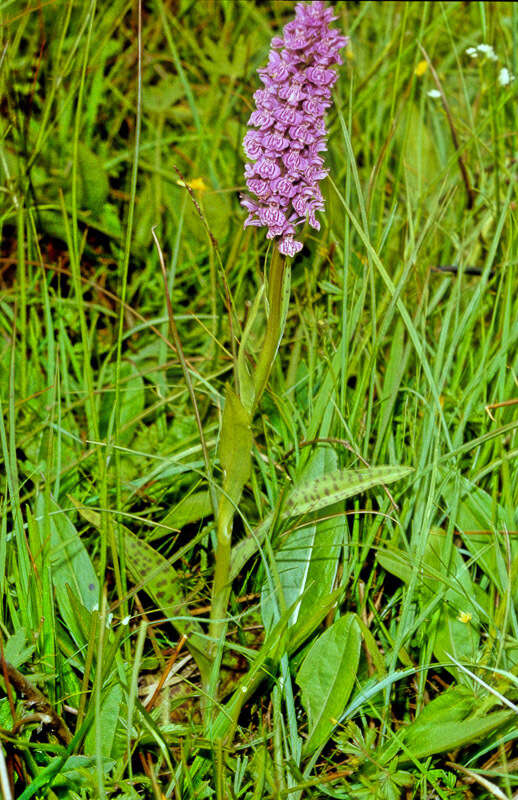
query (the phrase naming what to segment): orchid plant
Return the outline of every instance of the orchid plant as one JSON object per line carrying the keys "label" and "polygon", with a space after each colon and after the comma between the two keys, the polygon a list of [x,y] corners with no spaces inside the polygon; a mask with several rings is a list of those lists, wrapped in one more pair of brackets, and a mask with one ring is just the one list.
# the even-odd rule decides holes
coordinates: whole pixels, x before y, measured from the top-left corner
{"label": "orchid plant", "polygon": [[306,221],[317,230],[321,227],[314,213],[325,208],[318,182],[328,175],[322,154],[326,149],[325,114],[331,104],[331,89],[338,76],[332,65],[341,63],[340,51],[349,41],[330,25],[336,17],[324,1],[316,0],[308,3],[298,2],[295,8],[295,18],[284,27],[283,37],[273,37],[268,65],[258,72],[264,87],[253,94],[257,105],[249,120],[250,129],[244,139],[244,149],[250,161],[244,167],[248,190],[256,196],[242,195],[241,203],[250,212],[243,225],[267,226],[266,239],[276,239],[268,273],[266,329],[261,351],[251,375],[246,354],[247,332],[259,311],[262,293],[257,298],[242,338],[236,366],[236,389],[227,387],[220,437],[219,457],[223,473],[223,485],[217,513],[217,541],[209,633],[213,669],[206,687],[207,696],[217,700],[219,675],[227,624],[226,617],[232,574],[232,555],[231,542],[234,516],[251,470],[252,418],[268,379],[283,334],[290,294],[290,259],[302,249],[302,242],[295,238],[296,228]]}

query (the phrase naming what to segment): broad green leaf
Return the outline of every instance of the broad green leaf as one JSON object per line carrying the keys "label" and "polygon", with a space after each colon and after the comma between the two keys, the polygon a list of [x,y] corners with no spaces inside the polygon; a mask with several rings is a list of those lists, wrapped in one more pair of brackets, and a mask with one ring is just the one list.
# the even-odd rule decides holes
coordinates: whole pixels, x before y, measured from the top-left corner
{"label": "broad green leaf", "polygon": [[339,501],[362,493],[373,487],[394,482],[407,476],[414,470],[410,467],[400,466],[379,466],[370,468],[354,470],[342,469],[315,479],[294,488],[288,497],[284,506],[282,514],[283,518],[298,516],[317,511]]}
{"label": "broad green leaf", "polygon": [[250,415],[230,386],[227,386],[226,395],[219,446],[219,453],[221,465],[224,472],[224,491],[233,499],[240,497],[243,487],[249,477],[251,468],[251,451],[253,440],[250,425]]}
{"label": "broad green leaf", "polygon": [[251,454],[253,439],[250,424],[250,415],[230,386],[227,386],[219,446],[220,463],[224,473],[223,486],[223,494],[220,501],[220,517],[224,517],[224,524],[219,519],[218,524],[227,529],[233,517],[235,509],[240,499],[245,484],[249,477],[251,469]]}
{"label": "broad green leaf", "polygon": [[161,79],[156,85],[149,85],[144,88],[143,93],[143,107],[147,112],[152,113],[161,114],[169,111],[176,102],[183,97],[184,91],[183,87],[179,78],[169,76]]}
{"label": "broad green leaf", "polygon": [[424,110],[413,103],[409,103],[406,112],[406,117],[398,127],[398,131],[404,131],[404,138],[400,137],[401,155],[405,171],[409,202],[417,204],[422,196],[438,173],[440,168],[439,159],[430,127],[424,119]]}
{"label": "broad green leaf", "polygon": [[406,583],[410,582],[412,575],[412,567],[410,555],[402,550],[379,549],[376,554],[376,559],[387,572],[395,576]]}
{"label": "broad green leaf", "polygon": [[[81,602],[68,583],[65,588],[68,596],[70,615],[68,622],[69,628],[74,631],[76,640],[86,642],[89,640],[91,628],[91,613]],[[71,618],[73,617],[75,623],[73,627],[71,625]]]}
{"label": "broad green leaf", "polygon": [[373,458],[377,461],[387,432],[393,418],[394,408],[411,349],[407,345],[405,349],[405,333],[403,321],[399,318],[395,323],[391,338],[390,352],[387,361],[382,393],[383,401],[375,452]]}
{"label": "broad green leaf", "polygon": [[63,619],[78,644],[84,644],[85,640],[81,628],[77,625],[76,613],[79,608],[75,608],[70,593],[77,599],[86,612],[92,612],[97,605],[99,596],[99,586],[95,571],[77,530],[65,512],[52,498],[47,499],[40,493],[36,499],[35,518],[40,530],[40,536],[43,541],[45,536],[50,535],[50,557],[53,583],[59,608]]}
{"label": "broad green leaf", "polygon": [[[58,796],[62,796],[65,790],[65,796],[79,792],[83,793],[87,792],[93,796],[98,792],[98,786],[96,773],[97,761],[93,755],[73,755],[68,757],[62,768],[56,774],[52,781],[52,788],[59,792]],[[101,763],[103,772],[106,777],[115,765],[115,760],[105,757]],[[53,766],[58,767],[62,756],[52,758],[48,765],[49,770]]]}
{"label": "broad green leaf", "polygon": [[[294,517],[310,511],[314,511],[353,496],[376,486],[394,481],[406,476],[412,472],[412,468],[402,467],[381,466],[363,470],[339,470],[331,476],[324,476],[316,481],[316,488],[312,482],[292,490],[283,508],[282,518]],[[275,519],[274,513],[270,513],[257,527],[252,534],[239,542],[233,548],[231,566],[231,579],[234,579],[246,563],[258,549],[271,529]]]}
{"label": "broad green leaf", "polygon": [[[120,376],[120,422],[121,430],[118,445],[128,445],[135,432],[136,421],[144,409],[144,382],[137,368],[131,363],[125,362],[121,365]],[[113,423],[113,419],[115,395],[115,370],[114,365],[110,365],[105,376],[105,385],[101,394],[99,413],[99,426],[101,438],[106,438]]]}
{"label": "broad green leaf", "polygon": [[[332,591],[347,525],[343,512],[343,504],[337,504],[329,510],[329,515],[336,514],[335,518],[309,524],[296,530],[283,540],[275,555],[276,567],[279,583],[279,588],[283,593],[282,606],[296,605],[289,625],[296,625],[299,619],[304,620],[310,614],[321,598],[327,595]],[[333,471],[337,465],[337,457],[335,452],[328,448],[320,448],[307,466],[305,473],[313,478]],[[264,584],[261,599],[261,607],[264,625],[269,630],[275,618],[279,599],[272,595],[268,585]],[[299,597],[301,602],[295,603]]]}
{"label": "broad green leaf", "polygon": [[35,644],[27,645],[27,638],[25,628],[19,628],[14,634],[7,639],[3,646],[3,653],[5,660],[9,662],[17,669],[24,664],[29,661],[35,649]]}
{"label": "broad green leaf", "polygon": [[[128,567],[133,577],[153,599],[161,611],[167,616],[173,618],[179,614],[184,615],[188,612],[184,599],[179,587],[180,581],[176,570],[160,552],[128,529],[123,528],[124,542]],[[178,622],[179,627],[183,628],[186,623]]]}
{"label": "broad green leaf", "polygon": [[150,545],[127,529],[124,529],[124,540],[128,567],[135,580],[152,598],[163,613],[170,618],[171,622],[179,633],[188,635],[187,644],[203,674],[208,666],[207,647],[207,641],[204,637],[201,627],[194,619],[189,621],[184,618],[188,616],[188,607],[181,592],[180,583],[177,572],[169,563],[166,558]]}
{"label": "broad green leaf", "polygon": [[348,614],[339,619],[313,643],[301,666],[296,679],[302,691],[302,700],[307,712],[309,721],[309,735],[304,747],[306,755],[324,745],[331,735],[345,708],[353,687],[358,667],[361,642],[361,634],[355,615]]}
{"label": "broad green leaf", "polygon": [[45,208],[39,212],[39,224],[41,229],[51,236],[66,242],[67,237],[66,228],[63,219],[63,215],[59,210],[51,208]]}
{"label": "broad green leaf", "polygon": [[88,221],[89,227],[93,227],[103,233],[107,236],[116,240],[120,240],[122,238],[123,232],[120,218],[117,213],[117,209],[113,204],[106,202],[103,207],[102,213],[98,222]]}
{"label": "broad green leaf", "polygon": [[343,504],[332,505],[328,510],[328,514],[337,516],[316,523],[314,541],[309,558],[309,562],[304,572],[304,584],[307,588],[294,616],[298,625],[311,613],[320,600],[328,595],[334,587],[339,563],[342,556],[348,529],[347,520],[344,514]]}
{"label": "broad green leaf", "polygon": [[423,758],[438,753],[452,750],[473,743],[489,734],[507,722],[515,715],[513,711],[497,711],[480,718],[471,716],[463,720],[445,721],[429,721],[425,723],[420,722],[419,718],[405,731],[405,743],[415,758]]}
{"label": "broad green leaf", "polygon": [[[478,621],[476,617],[471,618],[467,611],[466,622],[456,609],[442,602],[438,617],[435,617],[436,625],[430,625],[431,630],[435,627],[435,634],[433,648],[433,652],[438,661],[446,665],[451,661],[449,654],[453,655],[457,660],[475,662],[480,651],[480,637]],[[471,679],[462,674],[455,666],[447,666],[448,670],[461,682],[469,684]]]}
{"label": "broad green leaf", "polygon": [[103,162],[98,155],[89,150],[84,144],[79,143],[78,152],[79,196],[81,206],[89,210],[97,217],[101,214],[104,204],[108,200],[109,188],[108,179],[104,167]]}
{"label": "broad green leaf", "polygon": [[[171,622],[180,634],[188,634],[187,645],[201,670],[208,668],[207,647],[206,640],[203,636],[201,626],[194,620],[185,620],[188,613],[187,604],[181,592],[180,581],[177,572],[164,556],[150,545],[123,526],[120,526],[123,533],[127,565],[137,585],[142,587],[155,602],[160,610],[171,619]],[[101,526],[101,515],[81,505],[71,498],[82,517],[99,530]]]}
{"label": "broad green leaf", "polygon": [[[425,706],[419,715],[405,731],[405,741],[418,738],[421,728],[427,728],[430,724],[441,725],[446,722],[461,722],[473,714],[480,703],[480,699],[475,694],[472,688],[460,685],[455,685],[440,694]],[[410,731],[412,734],[409,738]]]}
{"label": "broad green leaf", "polygon": [[290,654],[295,652],[317,628],[327,616],[332,609],[337,607],[338,602],[340,598],[344,593],[345,587],[339,587],[325,596],[322,596],[316,600],[312,608],[304,617],[300,617],[298,624],[289,629],[288,650]]}
{"label": "broad green leaf", "polygon": [[[306,526],[291,533],[286,542],[275,554],[275,560],[284,606],[294,606],[289,626],[298,626],[299,622],[303,625],[307,615],[312,613],[322,598],[326,597],[332,590],[343,543],[343,534],[344,519],[343,515],[338,519],[333,519]],[[278,601],[272,596],[270,587],[265,582],[261,595],[261,612],[266,631],[270,630],[275,620]]]}
{"label": "broad green leaf", "polygon": [[266,386],[277,352],[284,331],[289,305],[291,285],[291,269],[289,261],[280,255],[277,249],[275,249],[271,261],[268,285],[268,308],[266,329],[263,343],[254,374],[255,402],[258,402]]}
{"label": "broad green leaf", "polygon": [[263,283],[256,295],[249,311],[245,328],[240,343],[237,361],[237,371],[239,382],[241,399],[246,410],[251,412],[255,399],[255,389],[249,366],[249,341],[251,337],[251,333],[260,311],[263,304],[263,298],[265,285]]}
{"label": "broad green leaf", "polygon": [[[187,193],[188,189],[174,185],[171,192],[167,192],[164,199],[175,225],[178,225],[183,215],[185,229],[191,241],[205,248],[208,236],[205,224],[200,217],[199,213],[190,196],[187,197],[184,213],[182,214],[183,193]],[[208,227],[217,241],[222,241],[227,237],[229,229],[229,221],[231,217],[231,209],[228,197],[224,192],[212,191],[203,192],[195,189],[194,195]],[[198,174],[185,176],[189,180],[194,179],[201,176]],[[205,177],[205,182],[210,186],[209,179]],[[182,109],[183,105],[176,108]]]}
{"label": "broad green leaf", "polygon": [[167,513],[155,530],[150,532],[147,536],[148,541],[155,537],[160,537],[164,535],[164,528],[182,529],[185,526],[191,524],[211,515],[212,511],[210,496],[209,491],[200,491],[184,496],[179,503]]}
{"label": "broad green leaf", "polygon": [[156,190],[156,182],[150,176],[142,180],[142,184],[139,189],[139,204],[136,210],[135,218],[134,239],[135,247],[137,252],[143,252],[152,246],[152,235],[151,230],[157,215],[159,213],[157,203],[160,203]]}
{"label": "broad green leaf", "polygon": [[113,684],[105,693],[102,699],[100,713],[100,719],[98,727],[93,723],[89,729],[84,741],[84,755],[96,755],[96,739],[99,729],[102,733],[101,740],[101,753],[103,757],[107,758],[118,755],[114,752],[114,747],[119,719],[123,701],[123,692],[120,684]]}

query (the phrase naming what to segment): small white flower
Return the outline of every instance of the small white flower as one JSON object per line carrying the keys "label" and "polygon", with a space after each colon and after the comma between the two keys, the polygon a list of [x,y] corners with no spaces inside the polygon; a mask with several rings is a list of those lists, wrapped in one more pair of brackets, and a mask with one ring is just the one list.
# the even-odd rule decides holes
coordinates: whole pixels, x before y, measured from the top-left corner
{"label": "small white flower", "polygon": [[427,95],[431,98],[435,98],[433,99],[440,98],[441,96],[441,94],[438,90],[434,89],[433,89],[429,91],[428,90]]}
{"label": "small white flower", "polygon": [[121,625],[125,626],[128,625],[131,619],[131,617],[130,615],[126,615],[121,621]]}
{"label": "small white flower", "polygon": [[510,73],[508,69],[504,67],[500,71],[498,77],[498,83],[502,86],[508,86],[511,82],[515,80],[515,76]]}
{"label": "small white flower", "polygon": [[478,53],[476,48],[474,47],[469,47],[465,50],[466,54],[472,58],[476,58],[478,57]]}
{"label": "small white flower", "polygon": [[477,46],[477,51],[487,57],[490,60],[495,61],[499,60],[492,46],[487,44],[481,44]]}

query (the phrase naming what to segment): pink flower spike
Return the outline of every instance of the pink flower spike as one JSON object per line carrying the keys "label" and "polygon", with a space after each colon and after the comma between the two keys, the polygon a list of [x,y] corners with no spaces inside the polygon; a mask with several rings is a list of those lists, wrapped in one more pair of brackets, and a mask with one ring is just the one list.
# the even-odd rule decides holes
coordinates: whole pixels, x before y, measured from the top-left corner
{"label": "pink flower spike", "polygon": [[243,142],[246,155],[253,163],[245,164],[245,175],[248,189],[257,199],[241,196],[241,203],[250,213],[244,225],[266,226],[268,239],[278,239],[279,253],[292,257],[302,249],[302,243],[295,239],[295,227],[307,222],[318,231],[320,224],[314,213],[325,208],[319,184],[329,173],[319,153],[326,150],[325,114],[331,103],[331,89],[338,77],[333,65],[343,63],[339,52],[349,41],[337,29],[329,27],[336,16],[324,0],[313,0],[313,2],[298,2],[295,7],[295,18],[285,26],[282,35],[273,38],[267,66],[257,71],[264,86],[253,94],[256,106],[249,120],[250,129]]}

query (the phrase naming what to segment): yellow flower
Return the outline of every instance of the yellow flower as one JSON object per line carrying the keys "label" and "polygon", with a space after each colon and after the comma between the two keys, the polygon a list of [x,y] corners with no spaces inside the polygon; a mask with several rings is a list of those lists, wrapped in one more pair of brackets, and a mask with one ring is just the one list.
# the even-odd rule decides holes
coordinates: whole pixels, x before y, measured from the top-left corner
{"label": "yellow flower", "polygon": [[328,253],[328,247],[324,244],[320,244],[317,248],[318,255],[322,258],[323,258],[327,257]]}
{"label": "yellow flower", "polygon": [[427,61],[423,60],[417,64],[414,73],[417,77],[420,77],[425,74],[428,68],[428,64]]}
{"label": "yellow flower", "polygon": [[461,622],[466,624],[470,622],[472,618],[472,614],[468,612],[462,611],[458,615],[457,619]]}
{"label": "yellow flower", "polygon": [[190,181],[185,182],[181,180],[177,180],[176,184],[183,187],[187,187],[195,191],[197,190],[202,191],[206,191],[208,188],[203,179],[204,178],[196,178]]}

